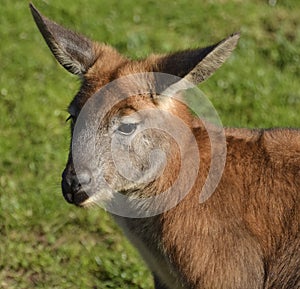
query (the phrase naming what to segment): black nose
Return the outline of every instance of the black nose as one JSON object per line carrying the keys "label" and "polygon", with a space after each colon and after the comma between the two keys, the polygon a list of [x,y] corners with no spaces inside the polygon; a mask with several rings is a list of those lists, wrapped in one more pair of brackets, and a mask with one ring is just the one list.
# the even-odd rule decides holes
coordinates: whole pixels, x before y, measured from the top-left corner
{"label": "black nose", "polygon": [[82,170],[79,174],[75,174],[72,170],[67,167],[64,171],[62,175],[62,184],[61,182],[63,195],[67,202],[77,205],[78,205],[82,204],[85,200],[89,198],[88,191],[89,191],[89,187],[91,183],[91,177],[88,171],[86,170]]}

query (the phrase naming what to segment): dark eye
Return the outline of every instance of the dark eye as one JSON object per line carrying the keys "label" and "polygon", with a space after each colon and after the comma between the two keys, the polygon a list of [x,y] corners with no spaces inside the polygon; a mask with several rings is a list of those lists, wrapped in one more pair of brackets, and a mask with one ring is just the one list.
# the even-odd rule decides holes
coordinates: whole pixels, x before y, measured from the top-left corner
{"label": "dark eye", "polygon": [[117,131],[124,135],[129,135],[133,133],[136,129],[137,125],[136,123],[123,123],[118,127]]}
{"label": "dark eye", "polygon": [[75,119],[75,117],[71,115],[69,115],[70,116],[66,119],[66,123],[67,122],[71,120],[74,121]]}

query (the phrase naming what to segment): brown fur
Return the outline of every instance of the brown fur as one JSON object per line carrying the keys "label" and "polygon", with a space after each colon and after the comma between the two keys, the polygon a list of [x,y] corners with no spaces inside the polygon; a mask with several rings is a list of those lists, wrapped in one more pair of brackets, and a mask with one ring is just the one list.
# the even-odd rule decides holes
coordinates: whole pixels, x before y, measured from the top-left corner
{"label": "brown fur", "polygon": [[[174,208],[157,216],[139,219],[132,219],[118,216],[114,217],[127,236],[138,249],[153,273],[157,289],[180,289],[184,288],[201,289],[293,289],[300,288],[300,195],[300,131],[291,129],[255,130],[226,128],[227,155],[225,168],[220,183],[212,196],[205,203],[199,203],[199,195],[209,169],[211,158],[210,143],[207,132],[202,122],[191,115],[187,107],[179,101],[171,100],[166,105],[147,96],[137,96],[127,99],[111,112],[112,116],[121,111],[125,116],[146,107],[161,107],[180,117],[191,129],[197,140],[201,159],[198,178],[189,194]],[[83,80],[82,87],[70,105],[69,110],[75,120],[86,101],[104,85],[122,76],[140,72],[157,71],[172,73],[196,83],[202,81],[213,73],[230,54],[237,41],[234,37],[207,48],[176,53],[169,56],[153,55],[144,60],[132,61],[123,57],[111,47],[100,44],[90,44],[88,60],[78,66],[78,61],[82,61],[78,53],[66,53],[69,48],[59,44],[58,37],[62,31],[68,35],[68,30],[59,29],[31,6],[34,17],[51,50],[66,69],[81,76]],[[152,184],[145,186],[141,192],[143,196],[161,192],[176,178],[180,164],[178,149],[175,145],[169,150],[167,167],[162,176]],[[67,165],[66,174],[73,170],[71,156]],[[189,148],[189,139],[184,142]],[[92,43],[84,38],[84,43]]]}

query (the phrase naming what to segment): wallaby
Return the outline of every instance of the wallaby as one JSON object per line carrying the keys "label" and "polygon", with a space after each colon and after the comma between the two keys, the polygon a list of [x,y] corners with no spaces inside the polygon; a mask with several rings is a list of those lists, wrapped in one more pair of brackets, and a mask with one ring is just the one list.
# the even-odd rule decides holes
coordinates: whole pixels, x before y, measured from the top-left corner
{"label": "wallaby", "polygon": [[[212,194],[203,201],[199,201],[199,195],[205,183],[212,157],[211,141],[208,131],[209,124],[195,116],[179,98],[160,95],[169,87],[178,84],[182,78],[195,85],[206,79],[225,62],[237,45],[239,34],[234,34],[212,46],[178,52],[168,55],[151,55],[145,59],[133,61],[121,55],[112,47],[94,42],[49,20],[30,3],[31,12],[38,27],[46,42],[59,63],[70,72],[79,76],[82,81],[81,88],[69,106],[72,140],[76,138],[73,132],[84,107],[95,94],[108,84],[125,76],[131,76],[132,81],[126,81],[117,87],[120,91],[132,89],[139,81],[134,82],[138,74],[150,73],[153,77],[145,78],[145,83],[149,82],[149,93],[137,93],[121,100],[105,114],[95,130],[86,125],[81,126],[78,132],[95,139],[95,154],[92,167],[82,155],[87,168],[77,173],[73,160],[81,153],[71,148],[68,161],[62,177],[62,190],[66,201],[86,208],[107,194],[104,189],[93,187],[99,171],[113,190],[128,198],[137,199],[158,196],[172,186],[179,174],[180,168],[186,159],[190,173],[185,174],[176,188],[185,183],[190,186],[188,192],[173,206],[157,214],[132,217],[111,213],[126,235],[137,248],[153,274],[156,289],[293,289],[300,288],[300,232],[299,228],[300,190],[300,131],[296,129],[225,129],[225,139],[226,161],[219,181]],[[158,178],[144,178],[143,173],[136,178],[130,179],[117,172],[111,151],[111,141],[115,136],[118,140],[117,162],[125,166],[125,173],[132,173],[123,162],[122,142],[130,138],[129,159],[138,170],[147,174],[149,170],[149,155],[156,147],[164,151],[164,158],[154,158],[161,173]],[[160,114],[169,113],[182,121],[189,129],[191,137],[183,135],[180,140],[184,150],[183,159],[175,140],[167,134],[149,129],[141,130],[147,121],[152,121],[150,110]],[[178,76],[178,83],[174,79],[158,90],[154,72]],[[193,171],[193,158],[197,160],[197,174],[194,183],[185,182]],[[104,97],[94,105],[95,111],[110,102]],[[197,151],[191,150],[193,137],[196,141]],[[88,137],[82,137],[81,142],[88,141]],[[145,210],[144,205],[136,209]]]}

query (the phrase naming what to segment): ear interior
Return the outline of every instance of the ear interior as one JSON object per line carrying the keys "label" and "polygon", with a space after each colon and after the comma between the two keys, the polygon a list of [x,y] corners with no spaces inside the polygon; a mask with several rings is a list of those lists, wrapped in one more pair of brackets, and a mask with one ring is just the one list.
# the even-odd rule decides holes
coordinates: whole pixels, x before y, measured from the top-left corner
{"label": "ear interior", "polygon": [[229,57],[237,45],[240,35],[239,33],[235,33],[215,45],[210,47],[209,51],[205,57],[185,76],[185,79],[191,82],[196,85],[200,83],[210,77]]}
{"label": "ear interior", "polygon": [[60,64],[70,72],[77,75],[82,75],[86,73],[89,68],[93,65],[96,59],[95,53],[93,47],[93,42],[85,37],[65,28],[50,20],[44,16],[30,3],[30,9],[36,24],[50,49]]}
{"label": "ear interior", "polygon": [[201,48],[179,52],[166,56],[158,57],[156,60],[156,65],[159,71],[162,72],[178,76],[187,80],[191,82],[196,85],[205,80],[213,74],[227,59],[229,57],[236,46],[240,35],[236,33],[223,40],[216,44],[203,48]]}

